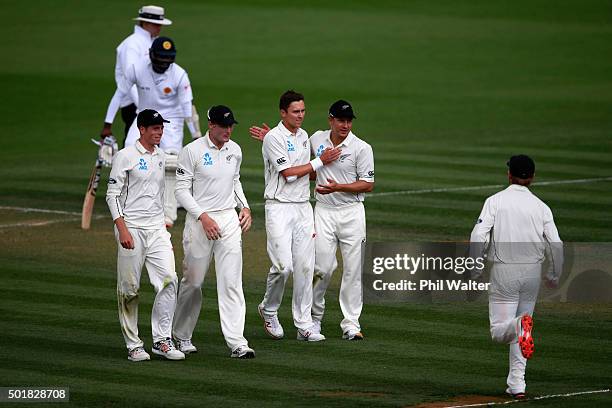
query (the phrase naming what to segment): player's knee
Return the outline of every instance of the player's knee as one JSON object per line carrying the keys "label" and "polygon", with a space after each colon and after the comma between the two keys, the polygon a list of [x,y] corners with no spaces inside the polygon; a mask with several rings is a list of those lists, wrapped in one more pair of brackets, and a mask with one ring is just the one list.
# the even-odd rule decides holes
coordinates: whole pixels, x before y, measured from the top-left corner
{"label": "player's knee", "polygon": [[274,275],[278,275],[282,276],[285,280],[293,273],[293,268],[290,266],[278,265],[276,265],[271,268],[271,273]]}
{"label": "player's knee", "polygon": [[117,294],[118,298],[122,301],[128,302],[138,297],[139,295],[139,286],[132,284],[123,282],[118,284],[117,289]]}
{"label": "player's knee", "polygon": [[172,290],[177,291],[178,285],[178,279],[176,274],[170,274],[166,276],[159,282],[160,283],[154,284],[155,292],[157,293],[164,289],[169,288]]}
{"label": "player's knee", "polygon": [[204,280],[204,274],[198,272],[197,268],[193,269],[189,268],[183,270],[183,276],[181,280],[181,285],[185,285],[193,287],[201,288],[203,284]]}
{"label": "player's knee", "polygon": [[321,278],[329,278],[338,265],[337,261],[335,257],[328,259],[323,259],[317,258],[315,268],[315,275],[317,275]]}
{"label": "player's knee", "polygon": [[491,339],[495,342],[501,343],[505,343],[506,342],[505,335],[505,331],[503,327],[499,325],[492,325],[490,328]]}

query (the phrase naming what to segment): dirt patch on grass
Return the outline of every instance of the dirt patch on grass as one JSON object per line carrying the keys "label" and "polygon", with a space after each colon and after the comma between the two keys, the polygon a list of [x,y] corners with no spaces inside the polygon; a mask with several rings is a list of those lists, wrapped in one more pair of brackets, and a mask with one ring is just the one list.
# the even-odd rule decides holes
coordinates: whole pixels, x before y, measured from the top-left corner
{"label": "dirt patch on grass", "polygon": [[409,407],[416,408],[442,408],[446,407],[474,404],[479,404],[491,402],[503,402],[509,399],[497,396],[469,395],[460,396],[454,397],[444,401],[437,401],[433,402],[423,403]]}

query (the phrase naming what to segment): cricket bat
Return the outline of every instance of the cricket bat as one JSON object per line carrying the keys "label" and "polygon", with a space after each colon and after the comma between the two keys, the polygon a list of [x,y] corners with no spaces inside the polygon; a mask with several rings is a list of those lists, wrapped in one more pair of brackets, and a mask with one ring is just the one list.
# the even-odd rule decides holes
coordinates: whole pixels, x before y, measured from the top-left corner
{"label": "cricket bat", "polygon": [[97,159],[95,165],[93,169],[90,177],[88,187],[85,196],[82,209],[82,217],[81,228],[85,230],[90,229],[92,215],[97,191],[98,186],[100,181],[102,164],[100,160]]}

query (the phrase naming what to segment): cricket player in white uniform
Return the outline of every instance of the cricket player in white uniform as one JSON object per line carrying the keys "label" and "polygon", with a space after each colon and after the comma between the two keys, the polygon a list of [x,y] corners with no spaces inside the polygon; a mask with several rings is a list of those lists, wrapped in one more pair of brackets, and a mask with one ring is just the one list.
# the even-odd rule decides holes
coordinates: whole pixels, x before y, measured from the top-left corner
{"label": "cricket player in white uniform", "polygon": [[312,318],[319,332],[325,309],[325,293],[337,264],[336,252],[339,244],[343,263],[343,272],[339,296],[340,307],[344,317],[340,325],[345,340],[363,340],[359,318],[363,307],[361,278],[362,274],[362,245],[366,239],[366,224],[364,204],[365,193],[373,191],[374,185],[374,162],[372,147],[352,133],[352,122],[355,117],[352,106],[346,100],[337,100],[329,109],[329,119],[330,130],[314,132],[309,141],[314,155],[318,158],[327,148],[337,148],[342,151],[339,159],[317,170],[316,175],[316,203],[314,213],[316,234],[315,245],[315,280],[313,290]]}
{"label": "cricket player in white uniform", "polygon": [[[165,220],[167,227],[172,227],[177,218],[177,205],[174,193],[176,164],[178,157],[183,145],[183,130],[186,117],[191,119],[192,113],[192,102],[193,96],[187,72],[175,62],[176,52],[175,43],[168,37],[159,37],[153,41],[150,51],[150,60],[141,62],[128,68],[120,84],[120,89],[126,93],[134,84],[138,88],[139,107],[156,110],[171,122],[165,128],[160,147],[166,154],[166,165]],[[128,133],[125,146],[133,145],[138,137],[138,130],[134,122]],[[188,119],[187,124],[194,139],[201,136],[197,131],[192,121]]]}
{"label": "cricket player in white uniform", "polygon": [[184,359],[184,354],[176,349],[171,338],[172,323],[176,305],[177,281],[174,256],[169,234],[164,226],[163,203],[165,155],[162,150],[157,147],[163,134],[164,123],[168,123],[158,112],[151,110],[144,110],[137,116],[137,123],[141,136],[135,145],[129,146],[119,151],[114,159],[110,175],[106,199],[115,224],[115,234],[118,244],[118,259],[117,263],[118,277],[117,291],[120,323],[128,351],[128,359],[132,361],[150,360],[150,356],[144,349],[142,340],[138,336],[138,311],[140,279],[143,264],[146,266],[150,281],[156,292],[151,318],[153,341],[152,352],[168,359],[175,360]]}
{"label": "cricket player in white uniform", "polygon": [[265,203],[267,242],[267,249],[272,265],[268,274],[266,292],[258,310],[264,321],[264,326],[268,334],[278,340],[285,335],[277,316],[288,277],[293,274],[292,314],[298,340],[320,341],[326,338],[315,330],[311,315],[312,297],[312,283],[314,267],[314,242],[315,234],[312,208],[309,202],[310,193],[309,184],[309,174],[336,160],[340,154],[339,149],[329,149],[310,162],[310,149],[307,133],[301,128],[305,113],[304,96],[293,91],[287,91],[281,96],[279,105],[281,120],[277,126],[269,131],[263,142],[262,152],[265,170]]}
{"label": "cricket player in white uniform", "polygon": [[[190,143],[180,153],[177,171],[176,198],[187,211],[183,240],[184,249],[183,276],[180,286],[173,332],[180,350],[187,354],[198,351],[192,342],[192,336],[200,313],[202,302],[202,285],[213,255],[215,259],[219,312],[222,332],[233,358],[254,358],[255,353],[243,335],[246,309],[242,285],[242,254],[241,235],[251,227],[251,213],[240,182],[240,169],[242,154],[241,147],[230,139],[235,121],[232,111],[227,106],[219,105],[210,108],[208,112],[208,135]],[[240,214],[236,213],[235,207],[240,208]]]}
{"label": "cricket player in white uniform", "polygon": [[119,89],[119,85],[124,74],[129,67],[149,58],[149,50],[154,38],[159,36],[162,26],[172,25],[172,21],[164,17],[164,8],[151,5],[142,7],[139,11],[139,16],[133,20],[138,21],[138,25],[134,26],[134,32],[120,43],[116,50],[115,79],[117,88],[108,106],[104,124],[101,134],[102,138],[112,135],[111,127],[118,110],[121,109],[121,115],[125,125],[124,136],[127,136],[128,130],[136,116],[138,103],[138,95],[135,87],[131,87],[127,93]]}
{"label": "cricket player in white uniform", "polygon": [[563,266],[563,247],[549,207],[529,191],[528,187],[532,182],[535,172],[535,165],[532,159],[524,155],[510,157],[508,175],[510,186],[487,199],[470,237],[470,250],[472,258],[488,253],[487,258],[492,264],[489,292],[489,315],[491,336],[494,341],[509,344],[509,373],[507,379],[507,393],[518,399],[525,398],[526,383],[524,379],[527,359],[531,358],[534,348],[532,333],[533,325],[532,317],[540,285],[542,272],[542,264],[546,256],[550,257],[550,267],[544,278],[548,287],[557,287]]}

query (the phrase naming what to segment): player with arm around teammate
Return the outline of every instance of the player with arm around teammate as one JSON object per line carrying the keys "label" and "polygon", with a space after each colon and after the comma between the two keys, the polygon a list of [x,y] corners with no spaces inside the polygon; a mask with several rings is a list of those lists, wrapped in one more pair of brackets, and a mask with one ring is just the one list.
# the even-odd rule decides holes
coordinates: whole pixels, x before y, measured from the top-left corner
{"label": "player with arm around teammate", "polygon": [[[209,128],[208,135],[190,143],[180,153],[177,171],[176,198],[188,212],[183,235],[184,254],[183,275],[180,286],[173,332],[180,350],[186,353],[192,353],[198,351],[192,342],[192,336],[199,316],[202,303],[202,285],[213,256],[215,260],[220,321],[222,331],[233,358],[254,358],[255,353],[243,335],[246,309],[242,285],[242,233],[246,233],[251,225],[251,213],[240,182],[240,169],[242,154],[240,146],[230,139],[236,121],[230,108],[219,104],[208,110]],[[234,210],[240,208],[239,214]]]}
{"label": "player with arm around teammate", "polygon": [[563,245],[554,222],[551,209],[528,189],[534,177],[536,166],[530,157],[523,155],[511,156],[508,162],[508,177],[510,185],[506,189],[487,198],[470,238],[470,252],[473,259],[488,253],[487,258],[492,264],[489,292],[489,315],[491,336],[494,341],[509,344],[509,373],[507,379],[507,393],[518,399],[525,399],[525,373],[527,359],[531,358],[534,351],[534,344],[532,335],[533,325],[532,317],[541,281],[542,264],[547,254],[551,257],[550,268],[545,276],[545,283],[550,287],[557,287],[563,264]]}
{"label": "player with arm around teammate", "polygon": [[340,149],[328,149],[320,156],[310,162],[310,147],[308,141],[308,134],[301,128],[305,113],[304,96],[291,90],[282,95],[279,102],[281,120],[276,127],[270,130],[263,141],[262,151],[265,171],[265,209],[267,241],[267,249],[272,265],[268,274],[266,290],[263,300],[258,306],[258,311],[263,319],[266,332],[274,339],[280,339],[285,335],[277,315],[282,299],[286,282],[289,276],[293,276],[292,312],[294,324],[297,329],[297,339],[307,341],[320,341],[326,339],[316,329],[312,321],[311,311],[312,303],[312,283],[314,267],[314,240],[315,234],[312,208],[309,202],[310,193],[309,184],[310,173],[336,160],[340,154]]}
{"label": "player with arm around teammate", "polygon": [[117,88],[108,106],[104,125],[100,136],[104,138],[112,134],[111,127],[117,112],[120,108],[125,127],[123,143],[125,146],[125,138],[137,114],[138,96],[135,87],[131,87],[128,91],[119,89],[120,81],[129,66],[139,63],[142,59],[147,61],[150,48],[154,38],[158,37],[163,26],[171,25],[172,21],[165,18],[164,8],[152,5],[141,7],[138,17],[134,19],[139,22],[134,28],[134,32],[120,43],[116,50],[115,79]]}
{"label": "player with arm around teammate", "polygon": [[343,263],[343,272],[339,296],[340,307],[344,317],[340,325],[345,340],[363,340],[359,318],[363,307],[361,278],[362,274],[362,245],[366,239],[366,227],[365,210],[363,204],[365,193],[373,191],[374,185],[374,162],[372,147],[352,133],[352,123],[355,116],[351,104],[344,100],[338,100],[331,105],[329,111],[329,130],[315,132],[310,139],[310,147],[317,158],[328,148],[339,148],[342,152],[338,160],[316,171],[316,202],[314,212],[316,234],[315,245],[315,278],[313,292],[312,318],[319,332],[325,309],[325,293],[337,264],[336,251],[339,244]]}
{"label": "player with arm around teammate", "polygon": [[118,244],[118,254],[117,267],[118,274],[117,291],[120,323],[128,351],[128,359],[132,361],[141,361],[151,359],[138,335],[138,311],[140,278],[143,265],[146,266],[150,281],[156,292],[151,318],[153,341],[152,352],[171,360],[184,359],[184,354],[176,349],[171,338],[172,323],[176,304],[177,282],[174,256],[169,234],[164,226],[163,201],[165,155],[158,147],[166,121],[158,112],[151,110],[144,110],[137,116],[137,123],[141,136],[135,145],[127,147],[118,152],[114,160],[110,175],[106,199],[115,224],[115,234]]}
{"label": "player with arm around teammate", "polygon": [[[201,136],[191,119],[193,113],[192,102],[193,97],[189,78],[186,71],[175,62],[176,56],[176,48],[174,43],[169,37],[159,37],[152,42],[149,60],[131,66],[126,72],[120,87],[125,92],[134,85],[138,87],[139,107],[154,109],[170,121],[164,130],[164,135],[159,146],[166,154],[166,190],[164,195],[165,221],[167,227],[172,227],[177,218],[177,205],[174,193],[176,164],[178,156],[183,146],[183,133],[185,118],[192,137],[196,138]],[[126,146],[133,145],[138,136],[138,130],[134,123],[127,134]]]}

